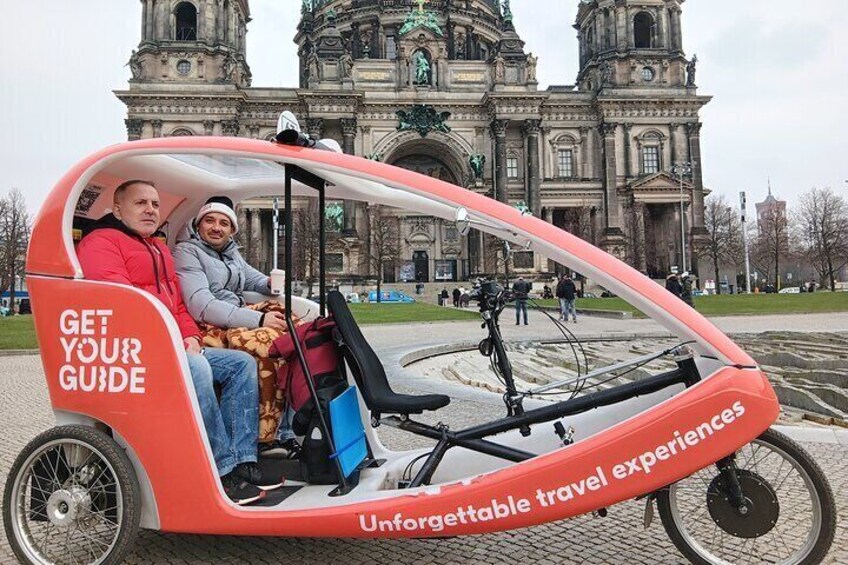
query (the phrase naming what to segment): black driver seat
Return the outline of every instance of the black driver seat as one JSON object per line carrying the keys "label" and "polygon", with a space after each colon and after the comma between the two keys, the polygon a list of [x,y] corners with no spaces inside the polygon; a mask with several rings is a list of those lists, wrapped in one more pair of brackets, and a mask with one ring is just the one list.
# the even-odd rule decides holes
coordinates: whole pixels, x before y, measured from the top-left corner
{"label": "black driver seat", "polygon": [[327,305],[336,323],[341,340],[342,353],[355,378],[365,402],[375,419],[379,422],[380,414],[398,414],[402,415],[419,414],[426,410],[433,411],[442,408],[450,403],[450,397],[438,394],[416,396],[395,393],[390,387],[382,364],[362,334],[351,312],[343,295],[337,291],[330,291],[327,296]]}

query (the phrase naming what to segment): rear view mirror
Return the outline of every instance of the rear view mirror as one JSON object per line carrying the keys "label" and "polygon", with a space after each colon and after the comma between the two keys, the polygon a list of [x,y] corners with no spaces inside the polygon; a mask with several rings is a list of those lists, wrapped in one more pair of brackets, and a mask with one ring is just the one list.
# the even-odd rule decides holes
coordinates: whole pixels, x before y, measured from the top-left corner
{"label": "rear view mirror", "polygon": [[455,225],[461,236],[466,236],[469,234],[471,227],[471,221],[467,209],[463,207],[456,209],[455,220]]}

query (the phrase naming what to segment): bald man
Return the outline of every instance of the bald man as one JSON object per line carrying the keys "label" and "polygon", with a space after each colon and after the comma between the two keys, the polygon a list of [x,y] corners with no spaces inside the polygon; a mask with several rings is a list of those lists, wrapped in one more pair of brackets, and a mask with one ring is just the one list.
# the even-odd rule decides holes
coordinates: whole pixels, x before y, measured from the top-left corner
{"label": "bald man", "polygon": [[[265,477],[257,466],[258,390],[256,366],[252,356],[238,351],[201,348],[199,330],[183,302],[171,252],[165,243],[153,237],[160,225],[160,201],[158,192],[152,182],[132,179],[118,186],[114,193],[113,212],[100,219],[79,245],[77,251],[86,279],[105,281],[132,286],[151,294],[161,301],[174,317],[180,330],[204,424],[225,492],[235,504],[244,505],[263,499],[266,491],[283,486],[280,478]],[[219,407],[213,384],[222,385],[221,403]]]}

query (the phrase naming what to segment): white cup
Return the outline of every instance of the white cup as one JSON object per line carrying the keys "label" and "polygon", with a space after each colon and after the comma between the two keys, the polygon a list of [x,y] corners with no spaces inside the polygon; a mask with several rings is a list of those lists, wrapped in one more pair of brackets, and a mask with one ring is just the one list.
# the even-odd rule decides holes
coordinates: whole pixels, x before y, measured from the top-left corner
{"label": "white cup", "polygon": [[281,269],[275,269],[270,272],[271,284],[271,294],[275,296],[279,296],[283,293],[285,284],[285,271]]}

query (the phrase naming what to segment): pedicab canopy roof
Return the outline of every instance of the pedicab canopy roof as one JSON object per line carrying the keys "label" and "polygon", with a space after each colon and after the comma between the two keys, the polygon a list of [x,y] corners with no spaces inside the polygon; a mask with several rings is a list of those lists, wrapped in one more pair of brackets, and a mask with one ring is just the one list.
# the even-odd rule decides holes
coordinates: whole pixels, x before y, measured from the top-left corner
{"label": "pedicab canopy roof", "polygon": [[[588,243],[552,225],[484,196],[418,173],[350,155],[240,138],[218,137],[177,137],[145,140],[110,146],[76,164],[55,186],[35,220],[27,260],[27,274],[67,278],[83,278],[73,247],[74,219],[97,219],[110,210],[113,190],[127,179],[151,180],[160,191],[163,227],[172,245],[179,230],[211,195],[229,195],[235,203],[249,197],[283,195],[285,165],[295,165],[327,181],[327,199],[347,199],[387,205],[453,221],[459,208],[467,209],[474,228],[528,248],[582,273],[619,295],[681,338],[694,341],[697,351],[731,365],[756,366],[755,362],[707,320],[639,272]],[[293,195],[315,195],[313,190],[294,181]]]}

